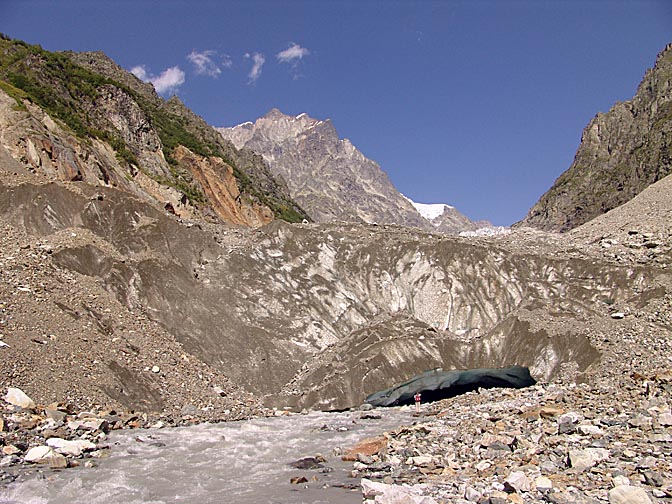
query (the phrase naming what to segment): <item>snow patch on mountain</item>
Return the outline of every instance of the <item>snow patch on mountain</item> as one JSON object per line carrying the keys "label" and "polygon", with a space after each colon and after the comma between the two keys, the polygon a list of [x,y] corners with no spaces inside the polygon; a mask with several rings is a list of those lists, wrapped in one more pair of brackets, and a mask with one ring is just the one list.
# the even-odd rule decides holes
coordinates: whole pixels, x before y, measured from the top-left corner
{"label": "snow patch on mountain", "polygon": [[450,205],[444,204],[430,204],[418,203],[409,198],[402,194],[403,197],[408,200],[423,217],[428,220],[432,221],[439,217],[444,213],[446,209],[454,209],[454,207]]}

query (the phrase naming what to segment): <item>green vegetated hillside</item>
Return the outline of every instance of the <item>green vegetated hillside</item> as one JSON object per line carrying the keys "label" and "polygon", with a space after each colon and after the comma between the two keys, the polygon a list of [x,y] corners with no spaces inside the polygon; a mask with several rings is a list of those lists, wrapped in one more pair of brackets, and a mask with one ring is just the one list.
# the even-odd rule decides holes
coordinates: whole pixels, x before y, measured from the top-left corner
{"label": "green vegetated hillside", "polygon": [[[15,99],[17,108],[25,109],[27,101],[38,106],[53,118],[60,121],[78,138],[85,141],[97,139],[109,144],[115,150],[117,161],[131,174],[138,169],[162,185],[169,186],[182,192],[193,206],[207,206],[209,202],[201,184],[192,173],[175,159],[175,151],[178,146],[184,146],[198,156],[220,158],[232,168],[241,195],[252,204],[269,207],[275,217],[290,221],[300,221],[307,218],[306,214],[289,196],[287,189],[275,181],[261,157],[251,152],[240,152],[188,108],[175,96],[166,101],[158,96],[151,85],[144,83],[117,65],[102,53],[49,52],[37,46],[3,36],[0,40],[0,89]],[[148,148],[147,139],[152,133],[159,137],[161,151],[168,166],[160,169],[149,167],[142,161],[142,151]]]}
{"label": "green vegetated hillside", "polygon": [[630,200],[651,184],[672,173],[672,43],[658,55],[654,68],[647,71],[633,99],[613,106],[609,112],[597,114],[584,130],[579,148],[571,167],[560,176],[529,212],[522,224],[553,231],[568,231]]}

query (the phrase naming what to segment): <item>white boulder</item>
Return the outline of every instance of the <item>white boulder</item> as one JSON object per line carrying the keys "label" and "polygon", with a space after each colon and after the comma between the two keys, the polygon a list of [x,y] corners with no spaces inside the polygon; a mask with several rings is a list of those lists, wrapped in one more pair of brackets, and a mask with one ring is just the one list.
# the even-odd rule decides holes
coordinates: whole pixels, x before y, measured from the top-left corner
{"label": "white boulder", "polygon": [[82,452],[87,451],[94,450],[97,446],[90,441],[81,439],[77,440],[67,440],[60,438],[51,438],[47,440],[47,445],[53,448],[59,453],[76,457],[82,454]]}
{"label": "white boulder", "polygon": [[34,409],[36,406],[33,400],[20,389],[18,388],[8,387],[7,392],[4,398],[6,402],[15,406],[27,409]]}

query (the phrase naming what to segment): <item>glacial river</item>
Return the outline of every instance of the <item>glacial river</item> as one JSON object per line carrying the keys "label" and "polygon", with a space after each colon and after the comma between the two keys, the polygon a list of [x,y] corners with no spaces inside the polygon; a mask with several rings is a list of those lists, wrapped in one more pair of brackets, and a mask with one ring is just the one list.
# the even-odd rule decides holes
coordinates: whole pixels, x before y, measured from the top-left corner
{"label": "glacial river", "polygon": [[[107,442],[111,448],[109,457],[96,459],[97,467],[91,468],[80,467],[57,471],[46,468],[24,475],[7,488],[0,490],[0,503],[62,504],[85,503],[132,503],[143,504],[188,503],[282,504],[317,503],[334,504],[361,503],[361,490],[345,488],[358,484],[359,480],[348,477],[353,464],[342,462],[333,449],[349,447],[364,438],[379,435],[400,425],[413,423],[412,411],[407,408],[386,408],[374,410],[382,415],[382,419],[361,419],[362,412],[328,413],[313,412],[309,414],[176,428],[117,431],[111,433]],[[330,472],[294,469],[289,464],[301,458],[322,454],[327,460],[324,465],[334,470]],[[290,484],[290,478],[305,476],[309,482],[301,484]]]}

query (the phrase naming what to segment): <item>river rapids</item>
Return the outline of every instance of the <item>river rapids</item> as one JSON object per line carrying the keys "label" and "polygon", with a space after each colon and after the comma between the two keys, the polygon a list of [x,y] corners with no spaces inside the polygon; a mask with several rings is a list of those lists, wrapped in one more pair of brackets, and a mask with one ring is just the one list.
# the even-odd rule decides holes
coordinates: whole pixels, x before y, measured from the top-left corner
{"label": "river rapids", "polygon": [[[13,483],[5,488],[0,503],[62,504],[85,503],[98,504],[120,502],[131,504],[198,503],[276,504],[361,503],[359,481],[348,476],[352,464],[341,461],[338,449],[346,449],[364,438],[376,436],[395,427],[413,422],[411,409],[401,408],[378,409],[381,419],[362,419],[362,412],[325,413],[321,412],[216,424],[202,424],[189,427],[115,431],[108,436],[109,456],[96,460],[96,467],[80,467],[58,470],[42,468],[27,470]],[[322,454],[328,460],[323,464],[330,469],[302,470],[291,467],[290,462]],[[300,484],[289,483],[291,478],[305,476],[308,481]]]}

